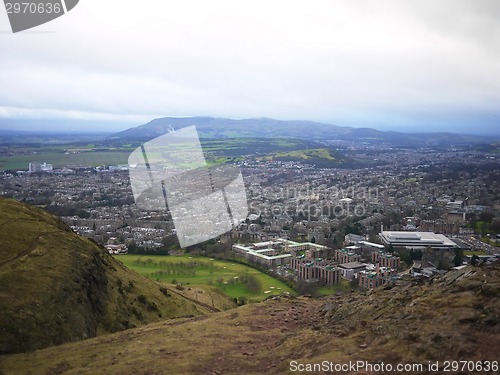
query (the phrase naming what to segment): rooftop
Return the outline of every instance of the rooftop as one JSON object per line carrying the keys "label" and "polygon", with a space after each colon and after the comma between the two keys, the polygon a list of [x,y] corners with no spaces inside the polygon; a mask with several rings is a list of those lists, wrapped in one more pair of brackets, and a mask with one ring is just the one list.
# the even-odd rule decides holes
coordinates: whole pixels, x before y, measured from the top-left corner
{"label": "rooftop", "polygon": [[366,241],[359,241],[358,243],[362,245],[365,245],[370,247],[374,247],[379,249],[383,249],[386,247],[383,245],[374,243]]}
{"label": "rooftop", "polygon": [[366,267],[366,265],[362,263],[358,262],[351,262],[347,263],[341,264],[337,267],[341,268],[350,269],[362,268]]}
{"label": "rooftop", "polygon": [[379,235],[383,242],[387,244],[399,245],[404,246],[425,246],[448,247],[458,247],[456,243],[455,243],[445,236],[441,234],[437,234],[433,232],[415,232],[393,231],[382,231]]}

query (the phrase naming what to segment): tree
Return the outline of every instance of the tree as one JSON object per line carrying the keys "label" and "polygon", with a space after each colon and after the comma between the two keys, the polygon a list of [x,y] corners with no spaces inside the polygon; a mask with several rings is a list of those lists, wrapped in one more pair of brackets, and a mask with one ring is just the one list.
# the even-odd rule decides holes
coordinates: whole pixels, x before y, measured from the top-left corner
{"label": "tree", "polygon": [[423,251],[419,249],[415,251],[415,258],[413,259],[418,260],[422,260],[423,256]]}
{"label": "tree", "polygon": [[350,288],[353,289],[357,289],[359,286],[359,279],[355,277],[353,277],[353,278],[349,283]]}
{"label": "tree", "polygon": [[447,266],[445,262],[443,257],[440,257],[438,261],[436,269],[437,268],[439,270],[446,270],[447,268]]}
{"label": "tree", "polygon": [[496,219],[492,222],[491,229],[492,231],[496,233],[500,233],[500,219]]}
{"label": "tree", "polygon": [[471,259],[471,264],[472,266],[476,266],[478,262],[479,258],[478,256],[474,254]]}
{"label": "tree", "polygon": [[243,233],[242,234],[240,238],[240,242],[243,243],[247,243],[251,241],[251,237],[249,233],[245,232]]}
{"label": "tree", "polygon": [[299,280],[297,283],[297,290],[300,296],[301,295],[308,295],[315,296],[317,293],[317,289],[318,287],[316,283],[310,283],[303,280]]}
{"label": "tree", "polygon": [[77,216],[78,216],[83,219],[87,219],[90,218],[90,213],[82,209],[78,211]]}
{"label": "tree", "polygon": [[252,293],[259,293],[261,290],[261,284],[258,278],[253,275],[248,275],[246,285],[248,290]]}
{"label": "tree", "polygon": [[484,211],[480,213],[479,218],[480,221],[483,221],[487,223],[491,223],[494,217],[494,215],[492,212],[488,211]]}
{"label": "tree", "polygon": [[173,235],[170,235],[163,237],[161,242],[162,242],[163,247],[167,249],[174,248],[179,248],[180,246],[178,241],[177,236]]}
{"label": "tree", "polygon": [[455,249],[454,263],[455,267],[462,265],[462,261],[463,262],[461,253],[460,249]]}
{"label": "tree", "polygon": [[413,259],[410,253],[411,252],[405,251],[399,254],[400,259],[404,262],[409,266],[411,266],[413,263]]}

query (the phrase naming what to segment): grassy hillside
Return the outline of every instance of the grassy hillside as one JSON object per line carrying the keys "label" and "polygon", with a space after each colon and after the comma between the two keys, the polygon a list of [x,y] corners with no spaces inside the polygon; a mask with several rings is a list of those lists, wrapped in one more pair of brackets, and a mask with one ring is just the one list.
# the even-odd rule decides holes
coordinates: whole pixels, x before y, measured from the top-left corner
{"label": "grassy hillside", "polygon": [[210,310],[175,293],[171,293],[167,288],[130,270],[114,259],[94,243],[75,234],[59,219],[39,209],[10,200],[0,198],[0,353],[20,352],[87,338],[105,333],[118,331],[169,318],[207,314]]}
{"label": "grassy hillside", "polygon": [[355,161],[351,158],[349,158],[334,150],[325,148],[313,148],[309,149],[302,149],[290,151],[276,152],[256,159],[301,162],[317,166],[317,167],[324,168],[347,166],[355,166]]}
{"label": "grassy hillside", "polygon": [[[290,374],[290,361],[295,360],[302,364],[326,361],[338,364],[360,361],[390,364],[420,364],[423,368],[391,373],[435,374],[441,372],[429,369],[427,364],[439,362],[442,371],[445,361],[491,361],[498,361],[498,349],[500,345],[500,265],[482,268],[466,268],[430,282],[383,288],[368,292],[356,292],[316,300],[308,298],[275,297],[271,300],[204,317],[157,323],[123,332],[37,351],[33,353],[11,355],[0,358],[0,371],[6,374],[19,373],[67,373],[90,374],[127,373],[150,374]],[[341,373],[352,374],[374,373],[361,370]],[[499,372],[482,370],[482,374]],[[474,373],[471,369],[459,373]]]}
{"label": "grassy hillside", "polygon": [[274,157],[279,158],[281,157],[284,158],[290,157],[291,158],[297,158],[306,160],[318,158],[321,158],[329,160],[335,160],[335,158],[328,149],[320,148],[319,149],[303,150],[296,150],[296,151],[276,153]]}

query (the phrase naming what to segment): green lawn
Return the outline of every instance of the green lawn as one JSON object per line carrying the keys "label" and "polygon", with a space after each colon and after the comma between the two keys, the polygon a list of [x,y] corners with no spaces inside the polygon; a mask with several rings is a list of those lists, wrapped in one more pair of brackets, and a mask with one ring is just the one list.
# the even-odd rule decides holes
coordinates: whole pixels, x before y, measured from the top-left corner
{"label": "green lawn", "polygon": [[[181,256],[156,256],[127,254],[114,257],[128,267],[145,276],[153,279],[171,283],[175,280],[176,282],[186,286],[190,285],[195,286],[213,285],[232,298],[245,297],[251,302],[257,302],[261,301],[270,295],[275,295],[284,292],[295,294],[293,290],[280,281],[257,270],[248,266],[228,261],[215,260],[205,257],[185,255]],[[253,288],[239,281],[247,275],[254,276],[258,281],[259,286]]]}
{"label": "green lawn", "polygon": [[500,243],[499,245],[495,240],[495,239],[490,238],[486,237],[482,237],[481,240],[483,242],[489,244],[493,246],[500,247]]}
{"label": "green lawn", "polygon": [[477,255],[477,256],[482,255],[488,255],[483,251],[464,251],[464,255],[466,256],[470,256]]}

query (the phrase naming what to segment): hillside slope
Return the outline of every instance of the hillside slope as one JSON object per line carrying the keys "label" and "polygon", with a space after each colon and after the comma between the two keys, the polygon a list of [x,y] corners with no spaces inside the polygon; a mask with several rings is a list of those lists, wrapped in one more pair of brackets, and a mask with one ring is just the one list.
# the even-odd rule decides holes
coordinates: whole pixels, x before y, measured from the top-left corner
{"label": "hillside slope", "polygon": [[[29,353],[0,357],[0,371],[6,374],[21,373],[52,373],[105,374],[109,373],[166,374],[276,374],[291,373],[290,360],[303,364],[326,361],[338,364],[360,361],[391,364],[422,364],[423,368],[392,373],[433,374],[442,373],[428,367],[429,362],[434,364],[438,361],[441,372],[446,361],[499,361],[500,340],[500,264],[488,267],[468,268],[429,282],[383,288],[367,292],[355,292],[318,300],[307,298],[276,297],[265,302],[203,317],[157,323],[124,332]],[[348,370],[340,373],[353,374],[374,373],[361,368],[356,371]],[[482,369],[479,373],[499,373]],[[467,369],[458,373],[475,373]]]}
{"label": "hillside slope", "polygon": [[75,341],[106,333],[119,331],[168,318],[206,314],[208,310],[126,268],[94,243],[77,235],[59,219],[39,209],[10,200],[0,199],[0,354],[27,351],[71,341]]}

